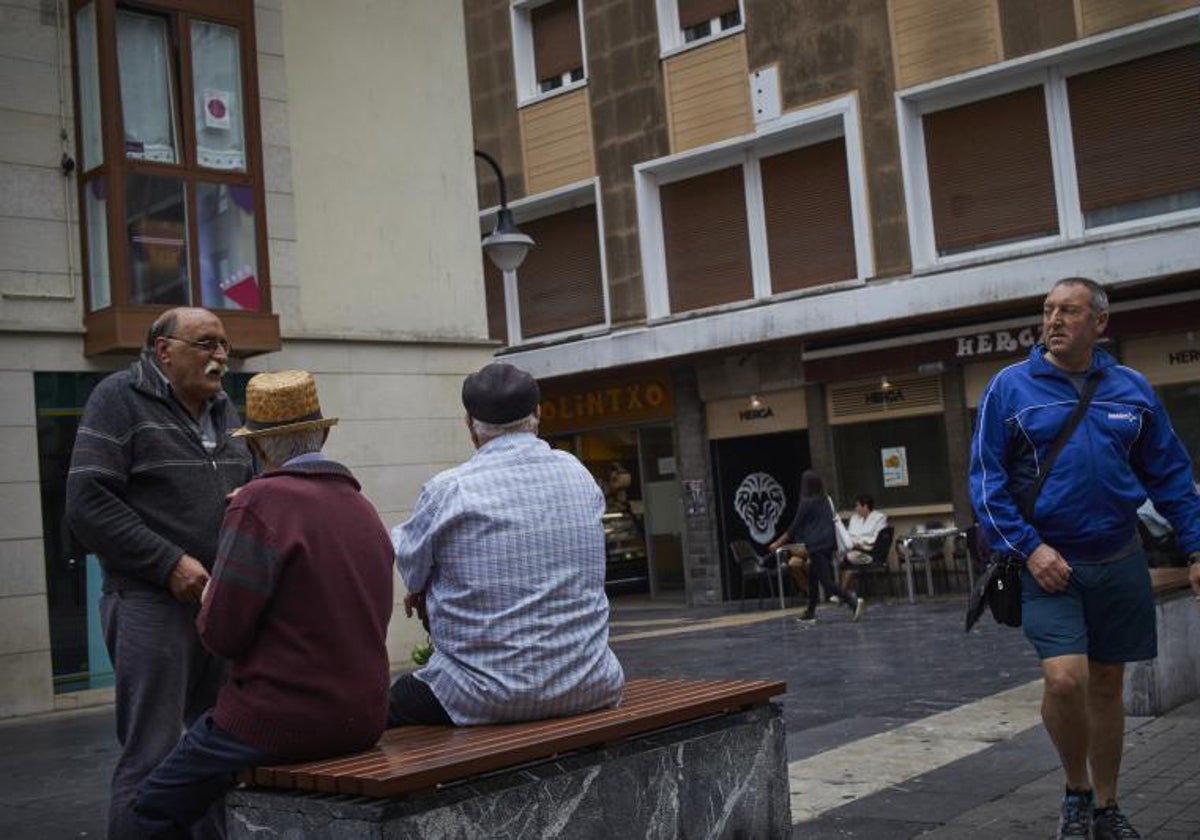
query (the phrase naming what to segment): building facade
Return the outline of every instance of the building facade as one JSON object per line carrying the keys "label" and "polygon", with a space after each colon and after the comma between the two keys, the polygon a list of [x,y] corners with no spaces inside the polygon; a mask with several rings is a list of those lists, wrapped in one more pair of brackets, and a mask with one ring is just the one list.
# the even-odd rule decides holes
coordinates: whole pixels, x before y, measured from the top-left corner
{"label": "building facade", "polygon": [[[1041,299],[1055,279],[1082,275],[1106,284],[1113,300],[1109,348],[1156,385],[1194,459],[1200,454],[1200,14],[1191,0],[968,0],[851,0],[840,4],[779,0],[473,0],[464,3],[475,143],[502,161],[517,222],[538,243],[523,265],[505,276],[485,265],[489,329],[507,359],[540,377],[550,438],[580,455],[600,481],[610,480],[611,561],[628,559],[631,531],[640,536],[650,591],[682,586],[690,603],[714,602],[734,591],[728,541],[746,536],[762,546],[787,525],[802,468],[817,468],[844,511],[857,493],[871,493],[901,533],[921,523],[971,524],[965,474],[974,412],[987,378],[1037,342]],[[494,183],[480,177],[481,230],[489,231],[498,207]],[[657,404],[636,398],[660,387]]]}
{"label": "building facade", "polygon": [[[100,579],[94,559],[72,547],[61,526],[65,475],[81,407],[97,380],[132,361],[150,321],[167,306],[190,303],[212,307],[223,317],[235,350],[227,387],[238,403],[253,372],[301,367],[315,372],[325,413],[341,417],[327,450],[352,468],[388,526],[403,518],[427,476],[469,455],[458,396],[462,377],[490,357],[479,260],[463,18],[458,5],[408,0],[391,3],[252,0],[177,0],[128,4],[105,0],[18,0],[0,5],[0,444],[5,454],[0,491],[0,718],[108,700],[107,665],[94,608]],[[394,663],[402,663],[424,632],[399,609],[388,640]]]}

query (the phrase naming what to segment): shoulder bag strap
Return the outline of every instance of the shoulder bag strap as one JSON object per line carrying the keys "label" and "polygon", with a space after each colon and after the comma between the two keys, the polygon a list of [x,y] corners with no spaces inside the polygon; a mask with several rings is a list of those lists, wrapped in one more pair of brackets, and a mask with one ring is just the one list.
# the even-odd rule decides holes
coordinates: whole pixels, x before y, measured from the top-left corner
{"label": "shoulder bag strap", "polygon": [[1054,442],[1037,479],[1023,511],[1027,521],[1031,520],[1036,501],[1053,464],[1078,425],[1087,409],[1098,386],[1103,371],[1098,371],[1087,379],[1077,404],[1063,429]]}

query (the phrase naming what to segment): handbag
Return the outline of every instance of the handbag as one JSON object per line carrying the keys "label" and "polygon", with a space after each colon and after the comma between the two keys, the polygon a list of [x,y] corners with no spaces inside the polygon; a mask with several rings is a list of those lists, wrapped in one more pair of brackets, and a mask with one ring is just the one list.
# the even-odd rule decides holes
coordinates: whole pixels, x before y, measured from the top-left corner
{"label": "handbag", "polygon": [[[977,582],[968,603],[965,628],[968,633],[986,606],[996,622],[1009,627],[1020,627],[1022,623],[1022,593],[1021,578],[1026,559],[1023,555],[1008,553],[994,558]],[[1102,374],[1098,373],[1088,379],[1080,395],[1080,399],[1064,427],[1054,442],[1031,492],[1022,507],[1022,512],[1027,521],[1031,521],[1036,501],[1053,464],[1078,425],[1091,401]]]}
{"label": "handbag", "polygon": [[851,550],[854,546],[853,541],[848,531],[842,522],[834,505],[832,498],[828,498],[833,516],[834,529],[837,549],[837,553],[841,555]]}

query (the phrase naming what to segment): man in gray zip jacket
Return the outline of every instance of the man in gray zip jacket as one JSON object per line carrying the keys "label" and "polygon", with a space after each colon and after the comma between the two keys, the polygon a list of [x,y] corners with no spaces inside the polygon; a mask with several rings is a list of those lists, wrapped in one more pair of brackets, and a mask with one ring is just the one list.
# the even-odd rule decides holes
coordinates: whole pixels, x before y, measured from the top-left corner
{"label": "man in gray zip jacket", "polygon": [[108,837],[134,836],[131,807],[137,785],[174,748],[182,729],[213,704],[224,675],[224,663],[204,650],[194,624],[200,598],[212,567],[227,495],[251,478],[251,459],[244,442],[229,435],[241,424],[221,385],[230,348],[222,322],[212,313],[200,308],[173,308],[153,323],[138,361],[102,380],[88,399],[74,447],[67,485],[66,516],[73,533],[100,559],[104,580],[100,609],[106,645],[114,666],[117,737],[122,749],[112,779]]}

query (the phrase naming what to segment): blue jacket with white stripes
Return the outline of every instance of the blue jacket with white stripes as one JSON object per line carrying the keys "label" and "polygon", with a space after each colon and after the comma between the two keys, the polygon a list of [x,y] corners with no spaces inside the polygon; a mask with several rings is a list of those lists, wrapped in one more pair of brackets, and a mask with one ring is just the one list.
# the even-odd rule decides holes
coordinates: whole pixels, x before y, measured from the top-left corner
{"label": "blue jacket with white stripes", "polygon": [[1070,563],[1096,562],[1111,556],[1132,541],[1136,532],[1137,510],[1148,494],[1157,509],[1171,522],[1185,551],[1200,550],[1200,498],[1193,483],[1191,462],[1150,384],[1140,373],[1121,365],[1103,349],[1094,349],[1088,376],[1101,376],[1093,401],[1048,474],[1029,521],[1022,513],[1022,502],[1031,493],[1041,466],[1080,397],[1068,375],[1045,359],[1045,346],[1037,343],[1025,360],[1002,369],[989,383],[982,397],[971,448],[970,491],[976,515],[993,550],[1029,556],[1042,542],[1057,550]]}

